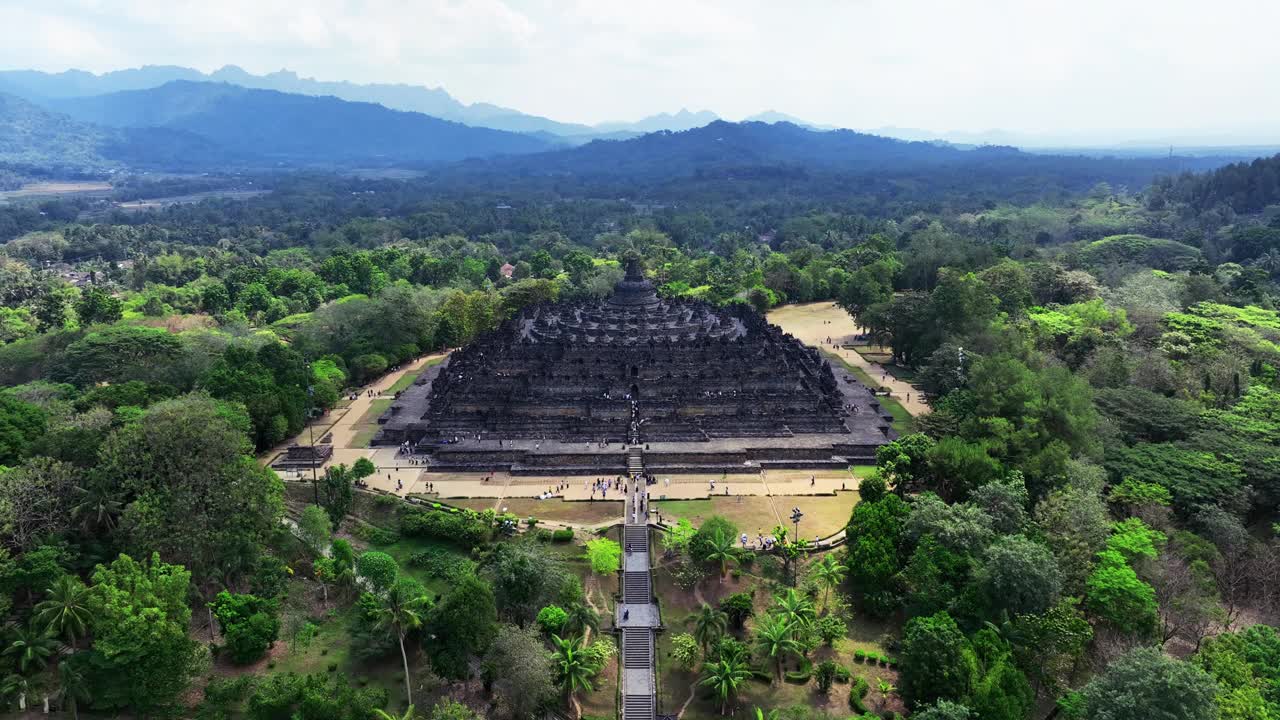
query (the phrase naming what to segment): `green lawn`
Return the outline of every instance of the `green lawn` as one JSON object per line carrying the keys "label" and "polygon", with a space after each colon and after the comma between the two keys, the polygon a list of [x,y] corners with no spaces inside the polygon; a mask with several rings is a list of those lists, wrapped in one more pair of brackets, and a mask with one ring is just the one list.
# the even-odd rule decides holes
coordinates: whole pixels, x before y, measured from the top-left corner
{"label": "green lawn", "polygon": [[378,419],[394,401],[392,398],[379,398],[371,401],[370,406],[364,415],[354,427],[355,432],[351,443],[352,447],[361,448],[367,447],[380,427],[377,422]]}
{"label": "green lawn", "polygon": [[405,373],[385,392],[393,395],[410,387],[423,371],[430,367],[440,363],[445,358],[442,356],[428,359],[418,370]]}
{"label": "green lawn", "polygon": [[[905,435],[914,431],[915,424],[912,416],[901,404],[897,399],[889,396],[878,396],[877,398],[886,411],[893,417],[892,427],[901,435]],[[875,390],[881,389],[882,385],[862,369],[837,356],[828,354],[828,358],[838,362],[863,384]]]}

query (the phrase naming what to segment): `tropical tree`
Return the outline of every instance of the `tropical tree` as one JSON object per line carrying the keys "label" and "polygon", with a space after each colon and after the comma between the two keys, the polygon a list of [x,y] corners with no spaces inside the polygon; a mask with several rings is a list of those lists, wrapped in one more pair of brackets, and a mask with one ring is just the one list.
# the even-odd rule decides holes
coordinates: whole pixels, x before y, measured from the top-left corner
{"label": "tropical tree", "polygon": [[782,594],[775,598],[776,610],[787,622],[791,627],[796,635],[816,619],[816,612],[812,601],[804,594],[793,588],[789,588]]}
{"label": "tropical tree", "polygon": [[14,658],[20,672],[26,675],[30,671],[38,671],[47,666],[49,659],[57,652],[58,642],[49,632],[49,628],[34,620],[25,626],[18,626],[13,629],[9,646],[3,650],[3,656]]}
{"label": "tropical tree", "polygon": [[710,661],[704,664],[703,675],[700,684],[712,688],[720,700],[721,704],[721,715],[727,715],[729,702],[737,693],[739,689],[751,676],[751,672],[744,658],[735,653],[724,655],[717,661]]}
{"label": "tropical tree", "polygon": [[758,652],[762,655],[772,659],[774,663],[776,677],[781,680],[783,658],[789,653],[798,653],[800,646],[795,637],[794,628],[785,616],[778,614],[771,614],[764,617],[757,623],[755,644]]}
{"label": "tropical tree", "polygon": [[833,553],[827,553],[813,568],[814,577],[824,589],[822,606],[825,610],[828,606],[829,593],[844,582],[848,569]]}
{"label": "tropical tree", "polygon": [[58,667],[59,683],[58,695],[64,708],[69,708],[73,716],[73,720],[78,720],[78,705],[82,702],[88,702],[91,698],[88,682],[83,674],[74,662],[68,660],[59,663]]}
{"label": "tropical tree", "polygon": [[335,563],[332,558],[324,557],[319,557],[313,563],[313,575],[322,588],[324,607],[328,608],[328,586],[337,580],[337,575]]}
{"label": "tropical tree", "polygon": [[81,523],[86,530],[104,530],[109,532],[115,529],[123,507],[121,501],[111,494],[110,490],[97,482],[86,487],[77,486],[73,488],[77,498],[71,514],[73,519]]}
{"label": "tropical tree", "polygon": [[727,627],[728,617],[724,611],[703,603],[695,616],[694,625],[694,635],[705,652],[716,639],[723,635]]}
{"label": "tropical tree", "polygon": [[422,617],[429,604],[429,600],[420,584],[409,578],[402,578],[393,584],[381,598],[382,605],[379,610],[377,623],[378,627],[393,630],[399,642],[405,676],[406,699],[412,706],[411,679],[405,646],[405,637],[422,624]]}
{"label": "tropical tree", "polygon": [[49,590],[47,598],[35,607],[34,620],[49,630],[51,634],[65,638],[70,645],[74,646],[77,640],[87,634],[92,622],[93,615],[89,607],[89,590],[77,577],[70,575],[65,575],[57,579]]}
{"label": "tropical tree", "polygon": [[720,575],[719,582],[722,584],[730,563],[738,562],[737,550],[734,545],[734,538],[721,533],[717,533],[711,537],[705,558],[709,561],[718,563],[720,567]]}
{"label": "tropical tree", "polygon": [[585,653],[580,635],[563,638],[553,634],[551,638],[555,649],[555,660],[558,668],[560,685],[568,700],[573,701],[575,693],[581,688],[589,692],[593,690],[591,680],[594,674],[594,669]]}
{"label": "tropical tree", "polygon": [[594,609],[582,602],[578,601],[570,604],[565,610],[566,616],[562,628],[566,632],[570,631],[581,633],[585,639],[589,631],[599,631],[599,615]]}

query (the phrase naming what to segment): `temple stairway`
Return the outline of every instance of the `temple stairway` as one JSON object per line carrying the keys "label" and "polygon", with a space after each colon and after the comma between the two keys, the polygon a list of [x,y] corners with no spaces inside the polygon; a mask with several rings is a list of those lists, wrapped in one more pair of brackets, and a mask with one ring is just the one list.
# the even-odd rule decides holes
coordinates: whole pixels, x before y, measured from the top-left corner
{"label": "temple stairway", "polygon": [[[622,707],[622,720],[656,720],[657,714],[655,663],[655,630],[660,624],[658,609],[653,597],[649,553],[650,545],[646,514],[639,509],[648,505],[636,501],[637,492],[643,497],[646,490],[644,482],[636,477],[637,469],[628,483],[623,539],[622,598],[616,610],[615,625],[621,632],[622,669],[621,673]],[[629,451],[629,465],[632,458],[639,462],[638,448]]]}
{"label": "temple stairway", "polygon": [[643,457],[643,450],[639,447],[631,447],[628,449],[627,468],[627,473],[629,477],[634,477],[644,472]]}

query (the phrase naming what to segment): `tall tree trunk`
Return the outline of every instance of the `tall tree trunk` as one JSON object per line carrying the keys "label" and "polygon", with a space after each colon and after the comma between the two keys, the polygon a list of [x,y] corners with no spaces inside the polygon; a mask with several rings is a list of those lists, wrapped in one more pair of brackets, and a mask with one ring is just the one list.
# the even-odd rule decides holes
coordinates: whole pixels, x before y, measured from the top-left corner
{"label": "tall tree trunk", "polygon": [[413,704],[411,692],[411,682],[407,657],[404,645],[404,633],[400,632],[398,635],[405,675],[406,695],[409,706]]}

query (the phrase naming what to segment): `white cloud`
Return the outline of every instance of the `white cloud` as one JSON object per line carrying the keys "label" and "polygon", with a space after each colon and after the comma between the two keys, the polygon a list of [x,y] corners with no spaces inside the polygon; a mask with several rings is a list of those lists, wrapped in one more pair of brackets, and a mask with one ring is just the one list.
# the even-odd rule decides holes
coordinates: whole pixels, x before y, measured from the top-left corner
{"label": "white cloud", "polygon": [[1273,91],[1280,69],[1280,46],[1271,36],[1280,24],[1280,4],[1264,0],[986,0],[965,3],[952,0],[437,0],[44,0],[0,0],[0,66],[60,70],[71,66],[100,71],[149,63],[184,64],[208,71],[231,62],[256,73],[286,68],[324,79],[407,82],[444,87],[464,101],[487,101],[566,120],[595,122],[687,107],[740,117],[769,107],[820,122],[858,127],[891,125],[946,130],[1012,129],[1042,132],[1260,127],[1280,128],[1280,94]]}

